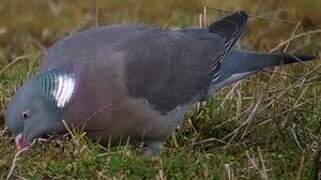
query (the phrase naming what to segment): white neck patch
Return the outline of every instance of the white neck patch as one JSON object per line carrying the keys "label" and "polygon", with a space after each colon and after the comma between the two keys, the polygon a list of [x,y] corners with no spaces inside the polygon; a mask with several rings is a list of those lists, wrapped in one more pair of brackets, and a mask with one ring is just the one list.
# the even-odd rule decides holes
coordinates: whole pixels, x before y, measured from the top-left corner
{"label": "white neck patch", "polygon": [[56,102],[57,107],[60,108],[64,108],[65,106],[70,100],[74,92],[75,88],[75,79],[72,75],[66,74],[59,74],[55,79],[55,84],[54,89],[50,92],[51,94],[54,98]]}

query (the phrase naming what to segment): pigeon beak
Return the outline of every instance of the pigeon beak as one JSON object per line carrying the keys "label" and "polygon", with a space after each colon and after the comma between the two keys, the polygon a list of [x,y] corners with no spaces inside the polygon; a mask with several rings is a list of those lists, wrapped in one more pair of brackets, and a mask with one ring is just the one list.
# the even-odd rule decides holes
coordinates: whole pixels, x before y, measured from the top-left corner
{"label": "pigeon beak", "polygon": [[24,149],[28,149],[29,143],[28,145],[27,138],[20,133],[21,134],[18,134],[15,138],[15,142],[16,146],[19,151]]}

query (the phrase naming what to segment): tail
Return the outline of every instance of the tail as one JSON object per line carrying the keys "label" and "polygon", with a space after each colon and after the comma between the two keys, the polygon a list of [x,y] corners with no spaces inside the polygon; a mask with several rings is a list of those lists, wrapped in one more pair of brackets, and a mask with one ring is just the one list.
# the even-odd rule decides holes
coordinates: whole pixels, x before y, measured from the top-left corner
{"label": "tail", "polygon": [[275,53],[271,54],[263,53],[259,53],[237,50],[233,49],[229,54],[225,60],[222,64],[220,77],[217,81],[213,82],[213,90],[217,90],[229,84],[245,78],[262,70],[267,67],[271,67],[280,65],[285,64],[290,64],[292,63],[308,61],[316,59],[316,56],[304,55],[293,55],[281,53]]}
{"label": "tail", "polygon": [[308,61],[316,59],[316,57],[315,56],[305,55],[292,55],[284,53],[274,53],[270,54],[266,53],[259,53],[236,50],[234,50],[230,53],[229,60],[230,62],[226,62],[229,63],[237,63],[234,65],[239,65],[233,69],[234,73],[238,73],[255,72],[262,70],[263,68],[276,66],[284,64],[288,64],[300,62]]}

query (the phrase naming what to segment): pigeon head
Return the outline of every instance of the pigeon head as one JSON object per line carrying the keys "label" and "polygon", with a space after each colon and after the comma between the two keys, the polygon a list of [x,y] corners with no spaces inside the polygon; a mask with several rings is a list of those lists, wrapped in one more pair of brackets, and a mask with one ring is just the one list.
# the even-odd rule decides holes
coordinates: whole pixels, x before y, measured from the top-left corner
{"label": "pigeon head", "polygon": [[18,149],[23,149],[28,147],[34,139],[42,137],[46,135],[53,135],[63,133],[65,129],[62,122],[62,113],[66,108],[72,97],[75,87],[75,78],[70,74],[54,70],[50,70],[34,76],[24,83],[22,87],[18,90],[8,105],[5,114],[5,124],[11,132],[15,138],[16,145]]}

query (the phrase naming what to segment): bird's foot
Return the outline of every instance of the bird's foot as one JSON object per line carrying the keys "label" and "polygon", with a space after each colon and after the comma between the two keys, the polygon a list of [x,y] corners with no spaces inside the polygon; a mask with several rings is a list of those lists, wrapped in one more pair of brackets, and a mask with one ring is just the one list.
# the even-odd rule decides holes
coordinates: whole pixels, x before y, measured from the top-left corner
{"label": "bird's foot", "polygon": [[160,141],[149,141],[151,142],[146,142],[145,145],[144,154],[150,156],[154,156],[159,154],[164,148],[164,142]]}

